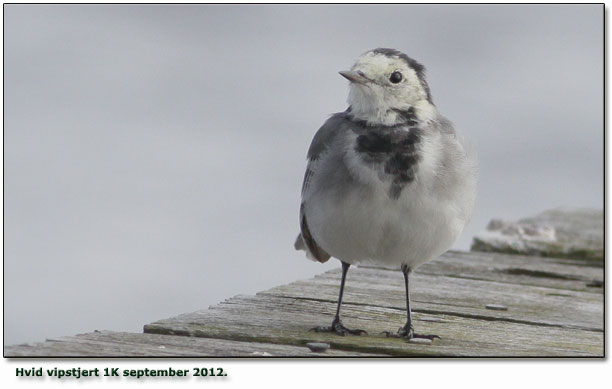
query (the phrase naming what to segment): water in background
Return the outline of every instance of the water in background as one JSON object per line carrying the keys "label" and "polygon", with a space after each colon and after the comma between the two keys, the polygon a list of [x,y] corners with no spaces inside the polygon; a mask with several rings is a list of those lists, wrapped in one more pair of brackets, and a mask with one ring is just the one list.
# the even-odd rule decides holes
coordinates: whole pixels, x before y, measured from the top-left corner
{"label": "water in background", "polygon": [[346,109],[347,82],[336,73],[350,67],[358,54],[375,47],[395,47],[426,64],[435,104],[479,150],[480,186],[475,215],[455,248],[468,249],[472,237],[493,217],[518,218],[560,205],[602,207],[603,176],[603,34],[601,5],[507,6],[259,6],[5,5],[4,100],[4,304],[5,345],[100,329],[137,331],[153,320],[200,309],[237,294],[250,294],[283,283],[312,276],[338,264],[313,264],[291,247],[298,230],[299,197],[307,147],[314,133],[330,113]]}

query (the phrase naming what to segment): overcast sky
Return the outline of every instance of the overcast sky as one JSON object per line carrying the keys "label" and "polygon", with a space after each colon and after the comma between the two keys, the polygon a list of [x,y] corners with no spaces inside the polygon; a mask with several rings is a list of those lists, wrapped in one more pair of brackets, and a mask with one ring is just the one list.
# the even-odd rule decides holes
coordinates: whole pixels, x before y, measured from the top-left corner
{"label": "overcast sky", "polygon": [[349,68],[359,54],[376,47],[394,47],[425,64],[435,104],[478,149],[480,168],[479,190],[474,217],[455,247],[468,250],[471,239],[493,217],[515,219],[561,205],[603,207],[603,5],[407,5],[381,6],[249,5],[4,5],[4,317],[6,345],[101,329],[137,331],[151,321],[204,308],[236,294],[250,294],[276,285],[311,276],[339,265],[336,260],[320,266],[292,249],[298,230],[299,198],[307,148],[313,135],[329,114],[346,109],[347,83],[337,72]]}

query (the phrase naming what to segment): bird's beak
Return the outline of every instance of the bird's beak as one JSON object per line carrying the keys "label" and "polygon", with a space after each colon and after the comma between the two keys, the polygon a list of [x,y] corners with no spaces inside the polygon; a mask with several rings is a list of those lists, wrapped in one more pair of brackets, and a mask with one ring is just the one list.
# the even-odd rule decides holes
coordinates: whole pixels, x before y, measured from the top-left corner
{"label": "bird's beak", "polygon": [[351,82],[359,84],[366,84],[371,81],[360,72],[350,71],[341,71],[338,73]]}

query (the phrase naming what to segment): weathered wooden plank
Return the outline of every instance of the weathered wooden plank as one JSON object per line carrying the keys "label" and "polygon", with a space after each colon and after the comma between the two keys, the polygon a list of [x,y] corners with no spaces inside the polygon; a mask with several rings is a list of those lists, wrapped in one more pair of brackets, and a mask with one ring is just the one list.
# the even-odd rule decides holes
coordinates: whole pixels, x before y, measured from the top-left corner
{"label": "weathered wooden plank", "polygon": [[548,210],[533,216],[513,221],[506,221],[498,219],[491,220],[485,230],[473,237],[472,248],[480,251],[510,253],[523,253],[527,255],[546,257],[558,257],[579,258],[584,261],[603,262],[604,256],[604,211],[600,209],[594,209],[574,207],[561,207]]}
{"label": "weathered wooden plank", "polygon": [[[309,332],[309,328],[330,323],[334,313],[340,279],[340,269],[330,271],[309,280],[299,281],[258,293],[256,297],[239,297],[228,300],[208,310],[156,322],[144,327],[147,332],[290,344],[302,344],[313,341],[329,342],[334,349],[355,350],[393,355],[482,356],[603,356],[603,295],[600,288],[590,288],[586,283],[603,280],[602,269],[569,259],[539,258],[491,254],[450,252],[440,259],[424,266],[410,278],[415,321],[419,332],[438,334],[444,338],[430,345],[414,344],[377,335],[382,331],[399,328],[405,321],[404,279],[399,272],[372,268],[352,268],[349,274],[344,295],[343,318],[347,326],[366,330],[372,335],[365,337],[339,337],[335,335]],[[491,306],[504,306],[507,310],[486,309]]]}
{"label": "weathered wooden plank", "polygon": [[[603,294],[490,281],[414,273],[411,277],[411,294],[414,310],[437,312],[462,316],[479,316],[546,325],[552,325],[595,330],[603,330]],[[404,285],[401,273],[386,270],[356,268],[349,271],[345,288],[344,302],[401,309],[405,308]],[[309,280],[300,281],[270,289],[259,293],[284,297],[336,301],[340,282],[340,270],[333,270]],[[485,308],[489,304],[500,304],[508,307],[508,311],[494,311]]]}
{"label": "weathered wooden plank", "polygon": [[[382,355],[421,356],[548,356],[603,357],[603,288],[589,285],[603,285],[603,269],[570,259],[522,257],[499,254],[450,252],[439,259],[423,266],[410,278],[415,325],[418,332],[438,334],[442,337],[429,344],[419,344],[382,336],[381,331],[394,331],[405,323],[405,307],[403,277],[399,272],[373,268],[351,268],[347,281],[342,314],[346,326],[368,330],[369,335],[340,337],[334,334],[309,332],[312,327],[330,324],[335,311],[340,278],[339,268],[309,280],[299,281],[261,292],[254,296],[237,296],[209,309],[155,322],[145,326],[145,334],[99,332],[55,339],[43,343],[5,347],[5,356],[302,356],[371,356]],[[312,352],[304,345],[309,342],[330,343],[331,349],[321,354]]]}
{"label": "weathered wooden plank", "polygon": [[315,353],[303,346],[298,346],[253,342],[248,342],[208,338],[198,338],[149,334],[103,331],[47,340],[46,342],[9,346],[4,348],[5,357],[87,357],[91,356],[102,357],[148,357],[152,356],[163,357],[189,356],[200,357],[234,356],[247,357],[279,357],[288,356],[311,357],[327,357],[378,356],[371,354],[338,350],[331,350],[321,353]]}
{"label": "weathered wooden plank", "polygon": [[153,323],[145,326],[145,332],[252,341],[271,343],[300,345],[309,342],[327,342],[335,349],[408,356],[603,356],[603,332],[523,324],[493,319],[487,320],[450,315],[414,313],[415,325],[420,332],[437,334],[443,337],[428,345],[410,343],[401,339],[387,338],[379,333],[386,330],[394,331],[405,323],[405,312],[399,309],[366,305],[347,304],[343,306],[343,319],[346,326],[368,330],[369,336],[348,336],[342,337],[332,334],[309,332],[313,326],[330,324],[335,310],[335,302],[283,297],[266,294],[260,294],[254,297],[241,296],[226,301],[206,311],[200,311]]}
{"label": "weathered wooden plank", "polygon": [[[425,264],[417,269],[420,274],[434,274],[466,278],[470,278],[537,286],[602,293],[604,274],[602,266],[592,266],[580,260],[532,257],[491,253],[467,252],[450,251],[435,260]],[[600,285],[600,287],[588,286],[590,285]]]}

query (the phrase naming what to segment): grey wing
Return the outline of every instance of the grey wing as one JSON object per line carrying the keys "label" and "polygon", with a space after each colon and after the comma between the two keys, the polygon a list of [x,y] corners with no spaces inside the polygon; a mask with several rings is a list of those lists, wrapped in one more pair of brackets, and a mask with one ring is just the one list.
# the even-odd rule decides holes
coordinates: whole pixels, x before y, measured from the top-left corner
{"label": "grey wing", "polygon": [[307,218],[304,211],[305,207],[304,193],[308,190],[312,181],[312,177],[316,174],[316,166],[319,159],[337,135],[340,123],[344,120],[344,115],[342,113],[334,115],[324,123],[324,125],[319,129],[315,135],[308,151],[308,161],[302,187],[302,202],[300,208],[300,226],[301,232],[296,239],[294,246],[296,250],[305,250],[309,258],[321,262],[326,262],[331,256],[319,246],[318,246],[311,233],[308,225]]}

